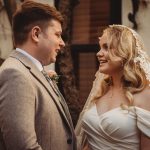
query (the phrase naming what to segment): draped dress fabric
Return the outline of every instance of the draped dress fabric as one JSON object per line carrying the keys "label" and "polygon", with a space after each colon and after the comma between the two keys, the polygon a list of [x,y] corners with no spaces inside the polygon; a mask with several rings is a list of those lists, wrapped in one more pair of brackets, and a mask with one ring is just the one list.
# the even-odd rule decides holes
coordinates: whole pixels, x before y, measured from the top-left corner
{"label": "draped dress fabric", "polygon": [[94,104],[83,116],[82,124],[82,128],[87,137],[88,142],[91,150],[139,150],[140,148],[140,131],[142,132],[149,137],[150,137],[150,112],[141,108],[132,106],[127,110],[125,110],[120,107],[115,108],[109,111],[102,114],[98,114],[96,106],[96,104]]}

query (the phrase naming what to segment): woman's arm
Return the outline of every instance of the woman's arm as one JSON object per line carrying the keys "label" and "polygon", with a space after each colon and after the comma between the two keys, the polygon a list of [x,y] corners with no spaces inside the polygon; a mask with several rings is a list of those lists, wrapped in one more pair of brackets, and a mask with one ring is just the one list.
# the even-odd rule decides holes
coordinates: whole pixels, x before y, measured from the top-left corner
{"label": "woman's arm", "polygon": [[141,134],[141,149],[139,150],[149,150],[150,148],[150,138],[146,136],[142,133]]}
{"label": "woman's arm", "polygon": [[[147,87],[147,88],[142,91],[142,92],[137,95],[136,101],[135,101],[137,106],[141,107],[141,108],[150,112],[150,87]],[[142,132],[141,130],[140,140],[141,146],[140,150],[149,150],[150,148],[150,137],[149,137],[142,133]],[[146,121],[150,121],[150,117],[149,119]],[[150,131],[150,126],[149,129]]]}

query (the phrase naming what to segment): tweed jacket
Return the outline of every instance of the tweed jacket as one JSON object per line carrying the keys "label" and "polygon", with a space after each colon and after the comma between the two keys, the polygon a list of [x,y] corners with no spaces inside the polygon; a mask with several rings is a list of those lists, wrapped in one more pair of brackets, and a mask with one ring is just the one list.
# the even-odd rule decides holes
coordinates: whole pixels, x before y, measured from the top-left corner
{"label": "tweed jacket", "polygon": [[31,60],[21,53],[14,50],[9,57],[8,57],[0,68],[0,150],[76,150],[76,141],[73,127],[72,122],[68,108],[65,101],[63,97],[58,90],[54,90],[43,75],[32,62]]}

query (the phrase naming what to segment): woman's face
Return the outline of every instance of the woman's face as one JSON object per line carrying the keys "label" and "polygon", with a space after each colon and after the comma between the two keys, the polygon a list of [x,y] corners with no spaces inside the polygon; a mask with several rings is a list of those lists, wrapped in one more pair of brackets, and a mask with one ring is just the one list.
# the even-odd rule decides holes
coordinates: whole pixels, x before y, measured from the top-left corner
{"label": "woman's face", "polygon": [[[123,67],[123,65],[122,61],[120,57],[114,56],[110,59],[109,54],[110,51],[108,43],[108,36],[106,32],[104,32],[104,34],[100,37],[99,38],[100,51],[97,54],[98,61],[100,62],[99,69],[100,72],[102,73],[111,75],[120,73]],[[118,49],[112,49],[114,52]]]}

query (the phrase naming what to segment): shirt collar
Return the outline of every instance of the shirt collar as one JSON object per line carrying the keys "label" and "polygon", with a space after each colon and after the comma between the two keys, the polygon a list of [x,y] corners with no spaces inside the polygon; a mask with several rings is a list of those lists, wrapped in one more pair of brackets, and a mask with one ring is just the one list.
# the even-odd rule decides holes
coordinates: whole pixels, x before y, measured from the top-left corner
{"label": "shirt collar", "polygon": [[43,69],[43,67],[41,63],[36,59],[30,55],[30,54],[23,50],[19,48],[16,48],[16,52],[17,51],[23,54],[29,58],[36,66],[39,70],[40,71],[44,70]]}

